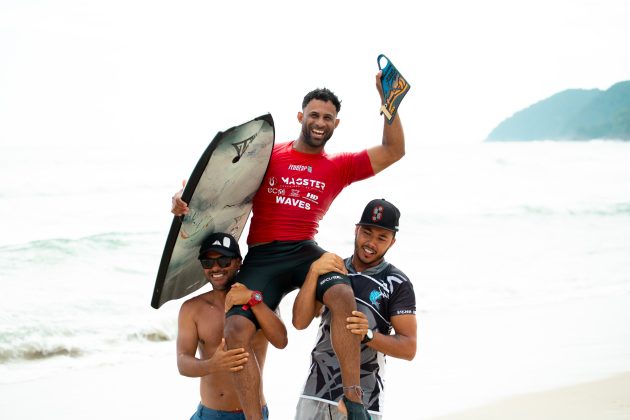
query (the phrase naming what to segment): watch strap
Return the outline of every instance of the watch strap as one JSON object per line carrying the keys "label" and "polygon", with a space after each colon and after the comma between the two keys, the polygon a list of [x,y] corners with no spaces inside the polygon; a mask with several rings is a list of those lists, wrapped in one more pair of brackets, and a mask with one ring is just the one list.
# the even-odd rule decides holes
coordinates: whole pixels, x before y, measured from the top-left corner
{"label": "watch strap", "polygon": [[252,291],[251,296],[248,302],[244,305],[242,307],[243,310],[247,310],[263,301],[262,294],[260,291]]}
{"label": "watch strap", "polygon": [[363,344],[367,343],[373,340],[374,336],[374,330],[372,329],[368,329],[368,332],[365,336],[361,342]]}

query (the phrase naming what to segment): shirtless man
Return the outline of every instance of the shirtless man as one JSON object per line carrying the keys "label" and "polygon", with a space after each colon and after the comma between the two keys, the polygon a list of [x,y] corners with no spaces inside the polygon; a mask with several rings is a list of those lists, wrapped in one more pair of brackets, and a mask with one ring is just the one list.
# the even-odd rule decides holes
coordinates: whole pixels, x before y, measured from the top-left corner
{"label": "shirtless man", "polygon": [[[279,348],[284,348],[287,343],[287,335],[285,326],[275,313],[269,309],[258,292],[253,292],[240,284],[232,284],[235,276],[241,264],[241,255],[237,241],[229,234],[215,233],[208,236],[200,248],[199,258],[206,277],[212,286],[213,290],[190,299],[183,303],[179,312],[177,346],[177,363],[180,374],[190,377],[200,377],[200,389],[201,401],[196,412],[190,419],[201,419],[246,420],[230,374],[242,370],[245,364],[251,364],[262,373],[268,342]],[[227,350],[223,336],[226,301],[230,305],[247,305],[254,314],[261,328],[252,339],[252,355],[241,348]],[[268,411],[261,386],[260,399],[264,419],[268,419]]]}

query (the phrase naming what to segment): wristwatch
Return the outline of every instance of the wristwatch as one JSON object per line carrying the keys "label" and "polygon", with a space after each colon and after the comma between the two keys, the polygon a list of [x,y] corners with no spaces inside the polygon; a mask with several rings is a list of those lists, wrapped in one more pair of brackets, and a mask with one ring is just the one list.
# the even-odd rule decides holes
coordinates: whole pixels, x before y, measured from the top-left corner
{"label": "wristwatch", "polygon": [[363,344],[367,343],[373,340],[374,336],[374,333],[372,329],[368,329],[365,336],[362,341]]}
{"label": "wristwatch", "polygon": [[247,304],[243,305],[242,308],[243,310],[247,310],[252,307],[263,301],[263,297],[261,292],[259,291],[252,291],[251,297],[247,303]]}

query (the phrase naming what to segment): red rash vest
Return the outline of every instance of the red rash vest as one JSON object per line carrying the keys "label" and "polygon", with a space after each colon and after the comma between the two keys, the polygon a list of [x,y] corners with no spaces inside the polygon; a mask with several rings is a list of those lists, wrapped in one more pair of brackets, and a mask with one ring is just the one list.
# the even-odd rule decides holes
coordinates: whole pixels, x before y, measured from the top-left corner
{"label": "red rash vest", "polygon": [[274,241],[305,240],[312,240],[317,232],[319,223],[336,197],[346,186],[374,175],[367,151],[329,155],[324,152],[317,154],[300,153],[292,148],[293,142],[275,144],[266,175],[253,201],[253,214],[247,241],[249,245]]}

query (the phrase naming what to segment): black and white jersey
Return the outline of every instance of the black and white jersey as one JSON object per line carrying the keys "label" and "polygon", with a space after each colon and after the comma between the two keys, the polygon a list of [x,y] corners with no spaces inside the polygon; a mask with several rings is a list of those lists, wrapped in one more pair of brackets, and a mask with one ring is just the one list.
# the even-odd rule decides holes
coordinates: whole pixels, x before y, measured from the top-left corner
{"label": "black and white jersey", "polygon": [[[392,265],[384,261],[379,265],[361,273],[357,273],[351,264],[351,258],[347,258],[345,262],[352,285],[358,310],[366,314],[369,322],[369,327],[383,334],[391,334],[392,328],[390,320],[392,316],[411,314],[416,315],[416,302],[412,284],[404,273]],[[343,390],[340,367],[332,346],[330,334],[331,314],[328,309],[324,308],[315,346],[311,354],[311,366],[304,388],[302,398],[306,398],[335,403],[341,399]],[[383,411],[385,363],[385,355],[363,344],[361,348],[361,386],[364,392],[364,403],[370,412],[379,414]]]}

